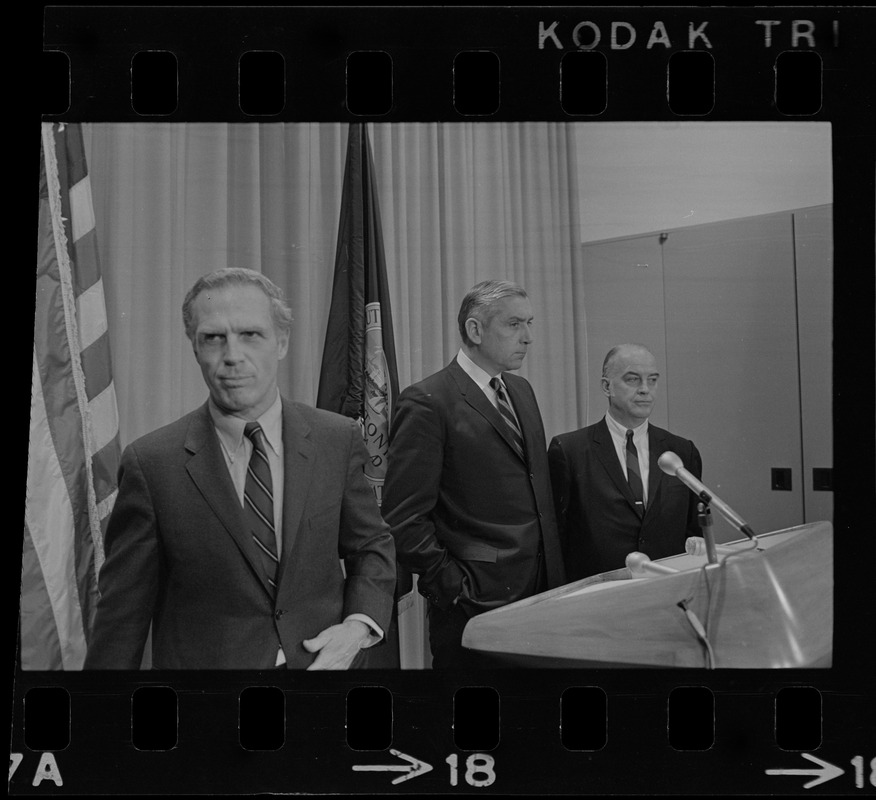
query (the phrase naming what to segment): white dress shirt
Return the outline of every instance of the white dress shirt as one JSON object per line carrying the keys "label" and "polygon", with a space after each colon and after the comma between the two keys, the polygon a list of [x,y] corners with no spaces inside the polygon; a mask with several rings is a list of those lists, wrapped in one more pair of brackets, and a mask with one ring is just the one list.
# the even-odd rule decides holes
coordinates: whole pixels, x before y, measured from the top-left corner
{"label": "white dress shirt", "polygon": [[[216,406],[210,397],[209,409],[225,460],[240,503],[243,508],[246,477],[253,446],[243,432],[248,420],[224,412]],[[278,391],[275,401],[256,421],[261,425],[267,445],[267,452],[273,487],[284,487],[284,471],[282,428],[282,402]],[[274,490],[273,503],[276,543],[278,558],[282,553],[282,529],[283,491]],[[352,619],[361,621],[371,630],[372,636],[364,647],[369,647],[381,640],[384,634],[381,628],[366,614],[352,613],[344,621]],[[287,661],[281,647],[275,665],[280,666]]]}
{"label": "white dress shirt", "polygon": [[[499,409],[497,395],[496,391],[490,386],[490,380],[494,377],[498,378],[503,388],[509,405],[513,408],[513,404],[503,380],[501,372],[494,376],[488,373],[468,357],[464,350],[460,349],[457,355],[457,363],[481,389],[494,408]],[[514,412],[516,414],[516,408]]]}
{"label": "white dress shirt", "polygon": [[[633,442],[637,449],[640,473],[643,485],[643,498],[646,508],[648,503],[649,458],[650,454],[648,439],[648,419],[633,429]],[[628,479],[626,457],[626,435],[628,428],[618,422],[607,411],[605,418],[608,427],[611,434],[613,443],[625,477]]]}

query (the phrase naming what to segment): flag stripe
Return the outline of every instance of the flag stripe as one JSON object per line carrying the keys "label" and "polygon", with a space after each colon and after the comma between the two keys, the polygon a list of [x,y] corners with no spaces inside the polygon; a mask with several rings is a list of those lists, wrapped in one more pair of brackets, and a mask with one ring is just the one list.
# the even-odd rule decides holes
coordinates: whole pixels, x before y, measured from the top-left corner
{"label": "flag stripe", "polygon": [[[35,353],[33,368],[33,380],[25,521],[33,539],[34,548],[52,608],[55,627],[61,646],[61,661],[64,669],[80,669],[84,660],[86,644],[83,620],[88,618],[81,605],[81,599],[91,593],[79,591],[75,563],[86,559],[90,538],[82,535],[82,524],[76,525],[77,515],[65,479],[65,466],[58,457],[52,434],[53,429],[39,376],[39,367]],[[46,532],[72,530],[76,531],[75,538],[59,535],[45,535]]]}
{"label": "flag stripe", "polygon": [[[90,404],[95,402],[100,395],[112,386],[111,366],[109,362],[109,340],[107,336],[102,336],[81,354],[85,385],[86,397]],[[117,428],[117,419],[115,416],[110,423]]]}
{"label": "flag stripe", "polygon": [[73,186],[85,178],[87,174],[87,167],[84,152],[84,145],[80,125],[65,125],[62,130],[64,135],[60,137],[58,159],[59,165],[63,162],[67,175],[67,187]]}
{"label": "flag stripe", "polygon": [[92,424],[92,430],[91,453],[98,452],[111,442],[118,434],[117,420],[118,416],[116,398],[113,382],[108,387],[88,403],[89,414]]}
{"label": "flag stripe", "polygon": [[24,525],[22,567],[21,616],[21,664],[32,670],[55,670],[63,668],[60,641],[58,637],[51,600],[49,597],[41,568],[27,524]]}
{"label": "flag stripe", "polygon": [[[84,352],[107,332],[107,324],[102,281],[98,279],[76,297],[77,315],[80,322],[79,332],[80,340],[80,346],[83,351],[83,358],[87,357]],[[82,273],[77,270],[77,275]],[[106,351],[108,354],[108,342]]]}
{"label": "flag stripe", "polygon": [[87,174],[71,185],[70,194],[72,243],[77,246],[80,239],[86,234],[94,230],[95,224],[92,202],[90,179]]}
{"label": "flag stripe", "polygon": [[[98,509],[100,518],[101,536],[102,541],[105,538],[106,530],[111,512],[113,508],[118,491],[116,486],[111,493],[98,502]],[[116,459],[120,458],[117,454]]]}
{"label": "flag stripe", "polygon": [[[86,234],[71,247],[75,266],[73,272],[74,292],[78,295],[87,290],[100,280],[100,262],[98,257],[96,233],[93,231]],[[102,313],[105,318],[105,312]]]}
{"label": "flag stripe", "polygon": [[113,438],[92,457],[92,467],[95,489],[96,499],[98,503],[99,516],[102,521],[106,515],[101,509],[101,505],[113,497],[117,489],[117,478],[120,461],[120,447],[118,431]]}

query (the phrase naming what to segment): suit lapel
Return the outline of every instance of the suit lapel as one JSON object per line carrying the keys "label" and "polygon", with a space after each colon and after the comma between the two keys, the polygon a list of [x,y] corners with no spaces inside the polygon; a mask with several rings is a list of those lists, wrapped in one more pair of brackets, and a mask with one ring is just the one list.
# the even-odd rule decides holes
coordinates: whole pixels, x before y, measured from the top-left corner
{"label": "suit lapel", "polygon": [[457,385],[458,389],[468,405],[478,412],[496,431],[507,444],[516,457],[520,458],[512,438],[507,424],[502,418],[499,411],[493,406],[479,386],[475,382],[458,364],[455,357],[448,368]]}
{"label": "suit lapel", "polygon": [[283,579],[287,566],[291,560],[291,555],[300,525],[313,475],[313,464],[316,453],[315,446],[310,437],[310,428],[308,424],[292,405],[284,400],[282,421],[283,435],[284,475],[282,528],[283,544],[278,576],[278,588]]}
{"label": "suit lapel", "polygon": [[226,465],[219,440],[213,426],[206,403],[193,417],[188,429],[184,447],[191,455],[186,465],[186,470],[208,504],[233,540],[267,592],[271,595],[271,590],[264,575],[259,554],[249,532],[245,516]]}
{"label": "suit lapel", "polygon": [[611,479],[635,513],[642,518],[640,507],[636,506],[632,491],[621,467],[612,437],[604,418],[598,425],[594,433],[594,441],[596,454]]}
{"label": "suit lapel", "polygon": [[663,474],[658,464],[658,459],[665,449],[663,442],[665,437],[663,431],[649,424],[648,432],[649,448],[649,469],[648,492],[648,503],[646,511],[646,516],[651,509],[656,507],[657,494],[661,485]]}

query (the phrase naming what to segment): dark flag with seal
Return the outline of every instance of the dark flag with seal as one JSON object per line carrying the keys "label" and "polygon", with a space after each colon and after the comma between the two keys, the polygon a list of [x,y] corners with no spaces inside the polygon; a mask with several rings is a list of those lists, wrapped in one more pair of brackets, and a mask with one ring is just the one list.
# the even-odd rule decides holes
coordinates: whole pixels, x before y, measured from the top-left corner
{"label": "dark flag with seal", "polygon": [[[318,389],[317,406],[359,420],[369,457],[364,473],[380,505],[385,475],[391,414],[398,391],[397,367],[378,201],[373,175],[373,162],[365,123],[350,123],[331,302]],[[394,616],[384,644],[368,652],[365,666],[371,668],[397,668],[400,664],[397,613]],[[399,575],[397,597],[411,592],[411,577]]]}

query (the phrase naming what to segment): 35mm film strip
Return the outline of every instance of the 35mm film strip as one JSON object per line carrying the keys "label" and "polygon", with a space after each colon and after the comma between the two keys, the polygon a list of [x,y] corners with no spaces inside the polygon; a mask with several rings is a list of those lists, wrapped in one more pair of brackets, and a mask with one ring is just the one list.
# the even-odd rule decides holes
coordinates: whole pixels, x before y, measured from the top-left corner
{"label": "35mm film strip", "polygon": [[[868,8],[662,8],[509,7],[117,8],[52,6],[44,9],[42,123],[116,125],[366,123],[373,129],[407,123],[496,125],[543,122],[613,130],[638,142],[637,131],[700,129],[711,149],[631,181],[628,196],[612,199],[607,223],[589,238],[598,243],[667,228],[662,219],[638,224],[635,194],[652,192],[658,175],[671,195],[673,169],[697,174],[723,158],[715,132],[737,124],[761,169],[781,153],[769,136],[779,126],[827,127],[830,179],[832,338],[831,413],[833,460],[828,484],[832,489],[833,564],[832,647],[828,662],[787,669],[675,667],[537,666],[455,671],[376,668],[339,673],[284,671],[88,671],[24,666],[17,580],[9,636],[15,652],[9,782],[10,794],[185,793],[710,794],[873,793],[876,762],[873,635],[876,605],[868,588],[876,551],[872,522],[874,417],[873,336],[874,220],[876,13]],[[765,213],[753,194],[749,211],[741,200],[729,216],[744,217]],[[804,186],[792,209],[823,204]],[[790,399],[770,394],[763,401],[780,407]],[[779,472],[772,490],[785,492]],[[715,185],[715,196],[735,189]],[[811,163],[794,165],[808,176]]]}

